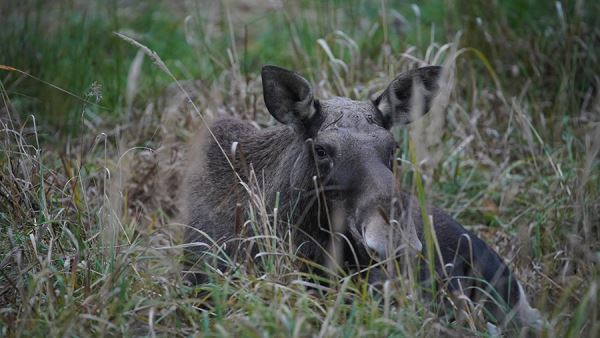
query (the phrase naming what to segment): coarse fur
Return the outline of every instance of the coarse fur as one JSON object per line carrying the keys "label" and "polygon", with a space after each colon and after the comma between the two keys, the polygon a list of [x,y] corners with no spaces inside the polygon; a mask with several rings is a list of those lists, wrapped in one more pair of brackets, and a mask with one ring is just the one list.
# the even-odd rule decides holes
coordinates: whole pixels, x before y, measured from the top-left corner
{"label": "coarse fur", "polygon": [[[193,283],[206,282],[206,268],[226,269],[224,259],[243,260],[252,258],[257,250],[246,239],[261,233],[253,230],[245,220],[253,196],[263,195],[265,206],[278,206],[280,234],[290,230],[299,255],[325,266],[338,233],[348,239],[342,261],[352,261],[345,267],[361,268],[373,263],[373,254],[380,260],[394,259],[403,254],[424,252],[424,232],[420,208],[415,198],[401,191],[395,182],[392,171],[397,144],[389,130],[392,126],[410,123],[428,111],[440,87],[441,67],[425,67],[399,75],[375,101],[356,101],[338,97],[322,101],[314,100],[309,82],[296,73],[273,66],[264,66],[262,74],[265,103],[270,113],[283,125],[262,129],[233,118],[217,119],[206,131],[194,153],[197,158],[190,167],[185,180],[186,241],[186,268]],[[504,324],[514,317],[520,325],[537,325],[540,315],[529,306],[522,288],[501,258],[481,240],[439,209],[427,205],[427,212],[431,217],[441,256],[435,259],[436,276],[430,276],[426,267],[419,270],[420,281],[425,285],[433,281],[452,293],[465,295],[474,302],[483,302],[491,320]],[[259,178],[260,191],[251,183],[253,175]]]}

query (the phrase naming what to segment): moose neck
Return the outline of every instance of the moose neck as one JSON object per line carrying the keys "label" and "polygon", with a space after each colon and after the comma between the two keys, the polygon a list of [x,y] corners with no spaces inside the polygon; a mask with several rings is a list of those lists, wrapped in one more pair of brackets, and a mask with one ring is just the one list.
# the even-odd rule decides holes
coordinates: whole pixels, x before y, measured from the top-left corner
{"label": "moose neck", "polygon": [[[305,226],[312,223],[316,223],[315,217],[317,216],[313,178],[316,174],[314,166],[308,153],[304,138],[289,126],[278,126],[260,130],[254,137],[250,137],[243,145],[243,152],[245,157],[245,162],[251,164],[257,178],[258,183],[265,196],[265,200],[268,209],[277,207],[280,221],[297,224],[301,223]],[[279,204],[276,206],[276,197],[279,193]]]}

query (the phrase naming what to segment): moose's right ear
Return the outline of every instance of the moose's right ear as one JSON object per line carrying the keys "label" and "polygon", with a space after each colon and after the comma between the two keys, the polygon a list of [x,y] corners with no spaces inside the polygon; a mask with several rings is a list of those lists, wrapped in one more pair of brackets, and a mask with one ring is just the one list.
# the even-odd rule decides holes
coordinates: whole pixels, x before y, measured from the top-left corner
{"label": "moose's right ear", "polygon": [[442,74],[442,67],[436,66],[428,66],[409,71],[401,74],[392,81],[387,88],[373,103],[382,114],[384,119],[384,126],[389,129],[394,125],[404,125],[412,122],[418,119],[429,111],[432,101],[438,93],[440,88],[439,80]]}
{"label": "moose's right ear", "polygon": [[311,87],[308,81],[296,73],[276,66],[268,65],[262,68],[262,79],[264,100],[267,108],[271,115],[281,123],[293,125],[297,127],[307,127],[317,112],[313,103],[313,95]]}

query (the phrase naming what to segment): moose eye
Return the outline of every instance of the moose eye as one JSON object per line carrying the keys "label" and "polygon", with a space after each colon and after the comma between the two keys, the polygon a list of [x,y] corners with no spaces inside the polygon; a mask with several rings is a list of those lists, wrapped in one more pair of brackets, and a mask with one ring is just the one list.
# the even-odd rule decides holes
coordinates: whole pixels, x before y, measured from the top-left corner
{"label": "moose eye", "polygon": [[328,155],[324,148],[321,146],[315,146],[315,153],[318,159],[324,159],[328,157]]}

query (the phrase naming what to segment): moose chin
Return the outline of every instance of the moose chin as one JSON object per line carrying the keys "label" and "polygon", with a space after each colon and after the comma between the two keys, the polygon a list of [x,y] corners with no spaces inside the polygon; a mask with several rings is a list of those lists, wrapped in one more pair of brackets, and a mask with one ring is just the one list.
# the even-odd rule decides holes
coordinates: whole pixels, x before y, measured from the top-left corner
{"label": "moose chin", "polygon": [[[423,284],[437,285],[453,293],[463,294],[473,301],[483,304],[490,321],[503,325],[513,323],[522,326],[538,326],[541,322],[541,315],[529,305],[522,287],[500,256],[476,236],[439,209],[431,206],[420,206],[414,197],[402,191],[394,179],[393,166],[398,145],[390,130],[393,126],[406,125],[428,112],[436,95],[440,92],[443,69],[437,66],[423,67],[401,74],[373,101],[356,101],[341,97],[319,100],[314,97],[310,83],[297,73],[274,66],[264,66],[262,70],[263,96],[268,111],[280,124],[271,128],[258,129],[249,123],[232,118],[221,118],[211,123],[193,155],[195,159],[186,173],[184,188],[186,235],[186,267],[191,283],[205,283],[205,266],[220,269],[228,268],[218,254],[247,259],[253,255],[237,255],[246,238],[257,235],[240,225],[252,198],[244,187],[252,172],[265,179],[261,181],[266,206],[277,206],[277,213],[286,219],[277,223],[283,233],[290,231],[298,254],[319,264],[326,264],[333,239],[337,234],[343,235],[356,266],[364,267],[411,252],[416,259],[426,260],[426,248],[424,213],[430,221],[437,244],[434,263],[421,262],[418,277]],[[339,224],[332,225],[331,217]]]}

